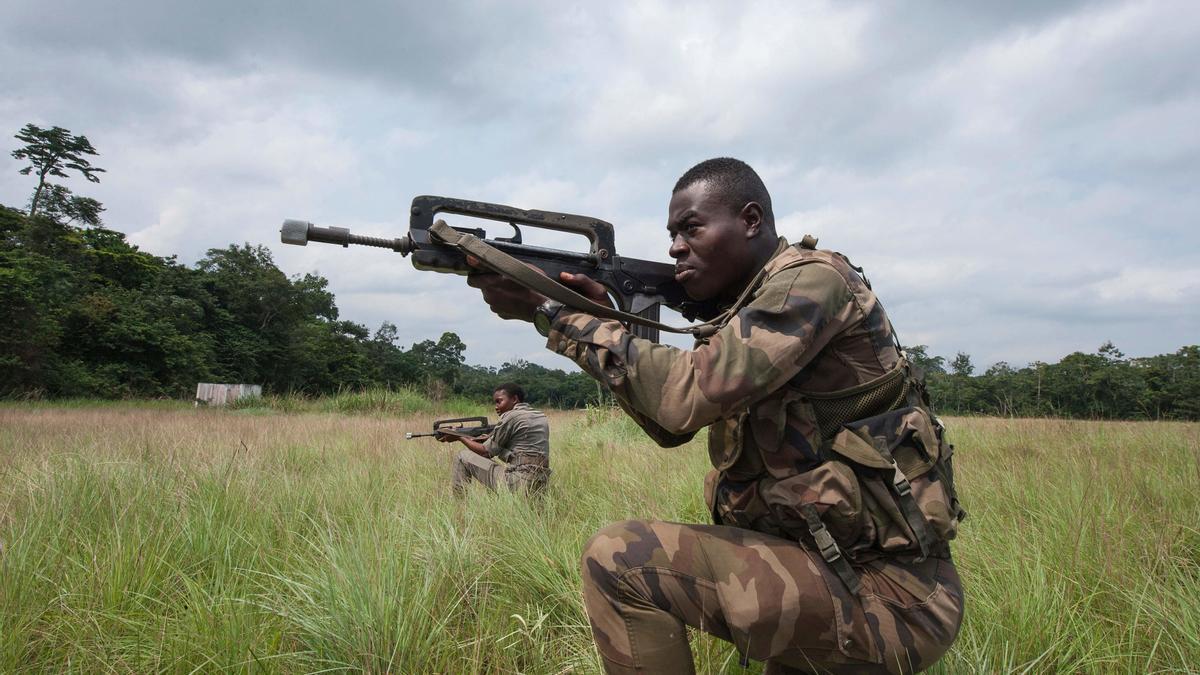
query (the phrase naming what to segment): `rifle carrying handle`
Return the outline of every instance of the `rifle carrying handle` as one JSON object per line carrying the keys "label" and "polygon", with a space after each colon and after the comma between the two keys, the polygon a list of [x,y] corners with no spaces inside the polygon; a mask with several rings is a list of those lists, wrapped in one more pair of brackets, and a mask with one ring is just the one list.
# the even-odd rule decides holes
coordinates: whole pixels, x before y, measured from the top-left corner
{"label": "rifle carrying handle", "polygon": [[[691,326],[675,327],[637,315],[599,304],[554,280],[472,235],[460,232],[441,220],[437,220],[430,228],[430,232],[442,242],[478,259],[489,269],[526,287],[554,300],[597,317],[646,326],[675,333],[694,335],[699,338],[706,338],[714,334],[732,318],[732,311],[727,311],[709,321]],[[746,296],[757,284],[758,279],[750,284],[735,307],[739,306]],[[761,278],[765,270],[758,273]]]}

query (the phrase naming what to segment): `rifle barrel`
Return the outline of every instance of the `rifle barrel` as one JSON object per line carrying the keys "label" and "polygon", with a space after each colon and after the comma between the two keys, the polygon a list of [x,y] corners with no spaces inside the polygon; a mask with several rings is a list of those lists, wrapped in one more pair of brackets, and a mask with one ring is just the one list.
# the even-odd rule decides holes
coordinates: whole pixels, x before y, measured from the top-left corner
{"label": "rifle barrel", "polygon": [[318,226],[306,221],[289,219],[284,221],[281,231],[281,241],[288,244],[304,246],[310,241],[333,244],[347,247],[351,244],[391,249],[406,255],[412,250],[411,241],[407,235],[395,239],[351,234],[348,228]]}

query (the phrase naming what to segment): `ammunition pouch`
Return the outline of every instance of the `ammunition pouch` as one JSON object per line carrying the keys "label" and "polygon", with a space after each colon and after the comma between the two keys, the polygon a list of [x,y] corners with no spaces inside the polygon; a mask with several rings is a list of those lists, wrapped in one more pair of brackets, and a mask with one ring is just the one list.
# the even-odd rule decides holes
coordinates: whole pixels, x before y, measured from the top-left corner
{"label": "ammunition pouch", "polygon": [[853,559],[860,562],[883,555],[921,561],[928,557],[946,557],[949,553],[948,542],[956,537],[958,524],[965,516],[953,487],[952,446],[943,441],[941,431],[925,409],[907,407],[847,424],[827,446],[828,459],[815,469],[759,488],[779,527],[791,538],[804,539],[812,528],[806,510],[814,508],[836,542]]}
{"label": "ammunition pouch", "polygon": [[[857,590],[860,582],[850,565],[882,557],[918,562],[928,557],[946,557],[960,521],[965,517],[953,486],[952,445],[946,442],[940,422],[929,412],[920,380],[903,361],[895,370],[871,382],[839,392],[817,395],[787,390],[725,424],[712,427],[720,436],[709,440],[715,469],[706,480],[706,499],[716,522],[794,539],[817,551],[852,590]],[[817,422],[808,435],[787,426],[799,418]]]}

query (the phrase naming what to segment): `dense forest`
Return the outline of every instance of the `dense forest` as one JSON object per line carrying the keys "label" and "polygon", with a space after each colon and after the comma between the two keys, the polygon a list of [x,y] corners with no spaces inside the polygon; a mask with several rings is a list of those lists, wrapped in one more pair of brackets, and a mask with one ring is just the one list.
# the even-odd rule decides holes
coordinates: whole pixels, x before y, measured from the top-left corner
{"label": "dense forest", "polygon": [[373,333],[362,325],[341,319],[325,279],[311,274],[289,278],[274,265],[270,252],[261,246],[237,245],[211,250],[193,267],[137,250],[121,233],[99,226],[78,227],[44,215],[29,216],[9,208],[0,208],[0,397],[185,397],[195,392],[196,382],[238,382],[263,384],[267,391],[318,394],[380,386],[421,388],[436,396],[454,393],[490,398],[491,388],[503,378],[520,379],[543,403],[565,407],[581,406],[598,395],[594,382],[581,373],[568,373],[523,362],[492,368],[466,366],[463,357],[465,346],[453,332],[403,348],[396,344],[396,326],[386,322]]}
{"label": "dense forest", "polygon": [[1140,358],[1128,358],[1110,342],[1106,342],[1093,354],[1074,352],[1055,364],[1037,362],[1017,369],[1002,361],[977,374],[968,354],[960,353],[947,366],[941,357],[928,357],[923,346],[907,348],[910,358],[924,367],[930,392],[937,410],[951,414],[980,414],[1011,417],[1066,417],[1092,419],[1200,419],[1200,346],[1186,346],[1174,353]]}
{"label": "dense forest", "polygon": [[[341,319],[326,279],[312,274],[289,277],[276,267],[267,248],[245,244],[210,250],[192,267],[142,251],[101,222],[102,204],[46,181],[71,169],[96,182],[100,171],[85,158],[96,154],[87,139],[57,127],[47,130],[28,124],[16,137],[28,144],[12,155],[31,163],[21,172],[40,176],[26,211],[0,205],[0,398],[105,397],[189,397],[198,382],[256,383],[273,393],[321,394],[378,387],[411,387],[437,398],[451,394],[488,399],[492,387],[505,379],[519,381],[530,392],[533,403],[566,408],[594,403],[602,393],[588,376],[519,361],[498,368],[466,365],[462,340],[450,331],[404,348],[397,344],[397,327],[385,321],[374,333],[361,324]],[[1072,353],[1056,364],[1036,363],[1018,369],[999,362],[978,375],[969,355],[960,353],[948,363],[920,345],[908,348],[909,357],[926,371],[935,406],[942,413],[1012,416],[1057,416],[1104,419],[1200,419],[1200,346],[1186,346],[1172,354],[1129,359],[1110,343],[1103,343],[1095,354]]]}

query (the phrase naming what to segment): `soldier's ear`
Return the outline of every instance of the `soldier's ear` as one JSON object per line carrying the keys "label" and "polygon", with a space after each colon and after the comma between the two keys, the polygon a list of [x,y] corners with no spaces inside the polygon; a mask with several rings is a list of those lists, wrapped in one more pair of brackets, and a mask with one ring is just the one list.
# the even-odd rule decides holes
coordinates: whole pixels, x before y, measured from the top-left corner
{"label": "soldier's ear", "polygon": [[744,206],[739,214],[739,218],[745,228],[746,238],[751,239],[759,235],[763,228],[763,222],[764,214],[763,209],[759,203],[751,201]]}

